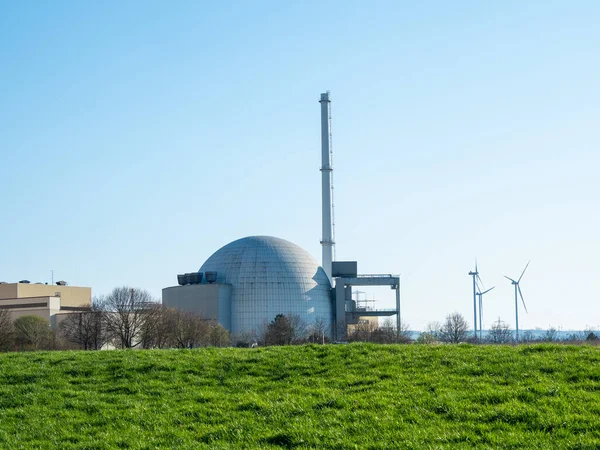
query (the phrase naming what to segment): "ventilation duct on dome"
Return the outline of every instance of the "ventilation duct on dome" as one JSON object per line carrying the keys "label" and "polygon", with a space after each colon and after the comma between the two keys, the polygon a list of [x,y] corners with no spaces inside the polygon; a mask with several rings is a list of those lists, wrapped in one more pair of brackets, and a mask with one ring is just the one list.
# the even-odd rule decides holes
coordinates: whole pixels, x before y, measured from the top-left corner
{"label": "ventilation duct on dome", "polygon": [[197,273],[190,273],[190,284],[198,284],[200,283],[199,278],[199,274]]}
{"label": "ventilation duct on dome", "polygon": [[217,272],[215,271],[206,271],[205,276],[206,274],[206,279],[207,283],[213,283],[217,281]]}

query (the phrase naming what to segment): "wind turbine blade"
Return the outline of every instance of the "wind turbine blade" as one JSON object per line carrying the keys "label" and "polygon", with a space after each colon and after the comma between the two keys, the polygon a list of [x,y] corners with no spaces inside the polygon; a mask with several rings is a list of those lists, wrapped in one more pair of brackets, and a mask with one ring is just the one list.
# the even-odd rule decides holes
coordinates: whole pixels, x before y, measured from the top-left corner
{"label": "wind turbine blade", "polygon": [[485,286],[478,273],[479,272],[475,272],[477,273],[476,277],[478,281],[485,290]]}
{"label": "wind turbine blade", "polygon": [[495,286],[481,293],[481,295],[482,295],[494,289],[495,287]]}
{"label": "wind turbine blade", "polygon": [[517,283],[520,282],[520,281],[524,274],[527,268],[531,261],[529,261],[525,267],[522,273],[517,282]]}
{"label": "wind turbine blade", "polygon": [[528,313],[526,305],[524,301],[524,299],[521,291],[520,286],[517,285],[519,294],[521,298],[523,305],[525,309],[526,313]]}
{"label": "wind turbine blade", "polygon": [[510,280],[511,282],[516,283],[517,283],[516,281],[511,278],[504,275],[504,277]]}

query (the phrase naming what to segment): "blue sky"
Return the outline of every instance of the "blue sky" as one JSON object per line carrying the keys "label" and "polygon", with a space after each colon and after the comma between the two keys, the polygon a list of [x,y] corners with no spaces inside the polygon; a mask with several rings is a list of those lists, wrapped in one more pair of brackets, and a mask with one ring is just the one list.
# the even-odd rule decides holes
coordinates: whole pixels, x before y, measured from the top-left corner
{"label": "blue sky", "polygon": [[[477,257],[484,284],[498,287],[485,297],[484,326],[499,318],[514,326],[513,290],[502,275],[517,276],[529,259],[533,260],[521,285],[530,314],[520,313],[522,328],[557,326],[566,329],[600,325],[599,239],[600,91],[598,87],[600,35],[600,4],[594,1],[414,2],[274,2],[26,2],[0,2],[0,157],[2,202],[0,280],[49,281],[50,271],[73,284],[90,286],[100,295],[121,284],[144,287],[159,299],[162,288],[176,283],[175,274],[196,269],[218,248],[234,239],[253,234],[274,235],[295,242],[320,260],[320,148],[319,93],[331,90],[338,259],[357,259],[361,272],[402,274],[403,317],[416,330],[456,310],[472,321],[471,269]],[[393,292],[377,292],[383,307],[393,306]]]}

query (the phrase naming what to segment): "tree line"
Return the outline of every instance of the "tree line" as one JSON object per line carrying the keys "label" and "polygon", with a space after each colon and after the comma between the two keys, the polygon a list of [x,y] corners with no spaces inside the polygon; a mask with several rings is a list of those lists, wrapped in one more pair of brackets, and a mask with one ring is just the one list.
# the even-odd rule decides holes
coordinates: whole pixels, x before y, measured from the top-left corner
{"label": "tree line", "polygon": [[0,350],[42,350],[79,348],[86,350],[99,350],[105,348],[189,348],[205,346],[229,346],[231,342],[229,333],[223,326],[196,313],[167,308],[153,299],[150,293],[145,290],[119,286],[106,296],[94,298],[90,308],[81,311],[60,315],[58,326],[53,330],[48,320],[34,315],[25,315],[12,320],[9,310],[0,308]]}
{"label": "tree line", "polygon": [[[57,328],[52,329],[48,320],[34,315],[25,315],[12,320],[9,310],[0,308],[0,351],[67,349],[99,350],[105,348],[129,349],[134,348],[191,348],[207,346],[232,346],[244,347],[316,343],[321,344],[330,343],[330,328],[328,322],[320,318],[308,326],[299,316],[279,314],[254,332],[232,336],[224,327],[213,320],[208,320],[197,313],[167,308],[153,299],[148,291],[127,287],[118,287],[106,296],[94,298],[89,309],[62,315]],[[493,324],[482,341],[475,337],[468,323],[460,313],[453,313],[446,316],[444,323],[431,322],[415,341],[407,323],[402,323],[399,330],[390,318],[375,327],[370,323],[360,323],[350,327],[346,334],[346,342],[370,342],[386,344],[401,343],[475,343],[508,344],[514,343],[514,335],[507,324],[499,321]],[[521,342],[559,342],[557,329],[551,328],[541,338],[535,339],[526,332],[522,336]],[[568,342],[583,342],[600,343],[598,335],[590,330],[569,337]]]}

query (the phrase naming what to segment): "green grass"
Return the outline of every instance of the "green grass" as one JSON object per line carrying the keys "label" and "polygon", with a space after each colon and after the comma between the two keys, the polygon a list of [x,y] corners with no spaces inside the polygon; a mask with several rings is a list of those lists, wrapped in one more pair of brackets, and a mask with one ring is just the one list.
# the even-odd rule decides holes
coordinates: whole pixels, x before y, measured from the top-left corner
{"label": "green grass", "polygon": [[130,448],[143,449],[168,448],[194,449],[269,448],[389,449],[394,448],[478,448],[600,449],[600,348],[585,346],[539,345],[513,347],[475,346],[386,346],[354,344],[333,346],[311,346],[246,349],[214,349],[149,351],[61,352],[0,354],[0,448],[85,448],[89,449]]}

